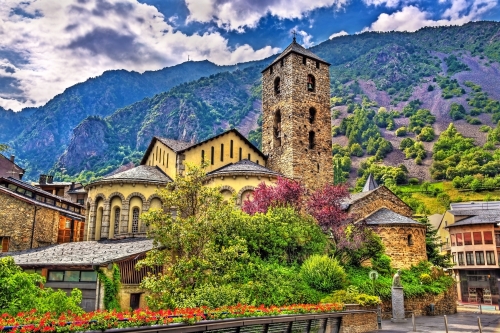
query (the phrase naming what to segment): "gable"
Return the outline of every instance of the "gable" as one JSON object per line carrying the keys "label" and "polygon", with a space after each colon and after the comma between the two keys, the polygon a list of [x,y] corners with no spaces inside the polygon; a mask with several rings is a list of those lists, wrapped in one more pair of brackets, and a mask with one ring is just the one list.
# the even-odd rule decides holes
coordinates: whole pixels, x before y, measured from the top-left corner
{"label": "gable", "polygon": [[377,211],[382,207],[385,207],[403,216],[410,217],[413,215],[412,209],[403,201],[385,186],[381,186],[355,201],[350,204],[347,212],[359,218],[363,218]]}
{"label": "gable", "polygon": [[257,164],[265,166],[265,156],[243,136],[235,130],[231,130],[222,134],[185,149],[182,153],[183,163],[201,164],[203,159],[208,163],[207,172],[213,171],[231,163],[235,163],[245,159],[247,159]]}
{"label": "gable", "polygon": [[176,174],[176,170],[177,152],[155,137],[152,141],[150,145],[141,162],[141,165],[156,166],[172,179],[175,179]]}

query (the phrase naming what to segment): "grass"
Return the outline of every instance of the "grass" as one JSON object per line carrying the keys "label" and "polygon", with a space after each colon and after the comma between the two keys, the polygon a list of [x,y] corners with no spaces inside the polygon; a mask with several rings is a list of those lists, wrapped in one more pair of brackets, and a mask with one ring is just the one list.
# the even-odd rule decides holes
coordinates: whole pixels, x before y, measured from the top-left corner
{"label": "grass", "polygon": [[500,190],[475,192],[471,191],[461,192],[454,188],[451,182],[440,182],[438,183],[432,183],[428,193],[420,192],[418,191],[423,191],[420,185],[408,185],[400,186],[400,188],[403,192],[412,193],[412,197],[424,203],[424,204],[429,210],[431,214],[439,213],[442,214],[450,207],[446,207],[432,195],[432,189],[437,188],[448,194],[452,203],[458,202],[479,201],[493,201],[500,200]]}

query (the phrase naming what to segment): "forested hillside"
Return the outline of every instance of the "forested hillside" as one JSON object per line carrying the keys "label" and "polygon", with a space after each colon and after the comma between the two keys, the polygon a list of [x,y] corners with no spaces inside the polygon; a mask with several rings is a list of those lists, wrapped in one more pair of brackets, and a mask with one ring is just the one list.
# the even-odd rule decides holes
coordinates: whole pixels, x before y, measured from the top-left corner
{"label": "forested hillside", "polygon": [[[500,22],[477,22],[458,27],[425,28],[416,32],[366,33],[335,38],[312,48],[313,52],[332,64],[331,69],[332,106],[335,164],[337,170],[343,170],[343,179],[349,176],[353,185],[357,176],[364,178],[368,172],[394,175],[387,178],[403,183],[410,177],[431,179],[430,167],[433,163],[433,146],[440,133],[447,129],[450,122],[454,122],[456,129],[479,145],[486,143],[489,130],[484,125],[495,128],[500,116],[500,65]],[[17,155],[27,163],[32,179],[41,171],[66,172],[66,176],[79,176],[82,181],[104,175],[127,163],[136,163],[153,135],[192,141],[202,140],[229,128],[236,127],[258,145],[260,140],[260,71],[271,59],[240,65],[238,70],[221,73],[221,68],[206,69],[194,71],[192,75],[205,78],[186,78],[182,71],[191,70],[188,64],[180,65],[178,74],[187,82],[176,86],[173,80],[161,87],[158,82],[166,78],[151,78],[148,84],[164,91],[156,96],[144,94],[147,98],[127,106],[128,97],[139,100],[139,95],[125,96],[131,87],[141,88],[131,72],[127,90],[120,87],[124,82],[109,80],[106,86],[86,82],[86,90],[80,89],[77,95],[67,93],[79,87],[73,87],[47,104],[41,113],[38,109],[30,119],[36,119],[21,134],[10,139]],[[123,97],[110,100],[106,98],[106,89],[123,91]],[[40,154],[48,157],[43,162],[33,157]],[[92,110],[74,106],[93,104]],[[64,108],[58,100],[62,98],[68,102]],[[56,121],[59,116],[71,120]]]}

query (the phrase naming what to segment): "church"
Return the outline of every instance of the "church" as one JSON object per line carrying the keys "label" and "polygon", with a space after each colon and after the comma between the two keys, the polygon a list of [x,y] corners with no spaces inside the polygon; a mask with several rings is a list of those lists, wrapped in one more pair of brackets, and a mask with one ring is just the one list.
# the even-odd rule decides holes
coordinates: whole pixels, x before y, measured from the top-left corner
{"label": "church", "polygon": [[[156,192],[185,171],[187,163],[198,164],[207,163],[207,186],[218,186],[224,198],[236,197],[236,204],[240,205],[261,182],[272,184],[280,177],[299,180],[311,191],[333,181],[329,63],[297,43],[294,38],[293,42],[268,66],[262,72],[262,152],[234,128],[199,143],[186,142],[153,136],[139,166],[92,182],[85,187],[88,193],[85,241],[146,236],[146,227],[139,219],[142,213],[162,205]],[[388,189],[370,180],[363,192],[355,195],[346,204],[346,209],[376,230],[384,230],[382,239],[390,256],[406,267],[425,259],[425,227],[410,218],[412,214],[411,209]]]}

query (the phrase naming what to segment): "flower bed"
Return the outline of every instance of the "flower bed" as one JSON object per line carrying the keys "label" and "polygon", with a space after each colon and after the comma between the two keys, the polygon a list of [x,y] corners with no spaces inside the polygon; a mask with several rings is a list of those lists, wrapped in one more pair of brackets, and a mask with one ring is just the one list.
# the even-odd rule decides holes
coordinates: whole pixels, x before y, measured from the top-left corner
{"label": "flower bed", "polygon": [[259,307],[244,305],[231,306],[214,309],[209,309],[204,307],[191,309],[183,309],[154,311],[147,309],[140,309],[133,311],[118,312],[114,311],[96,311],[80,315],[69,313],[58,316],[51,313],[40,315],[34,310],[14,316],[3,314],[0,318],[0,331],[9,332],[78,332],[90,330],[103,330],[107,329],[159,325],[167,325],[173,323],[185,323],[192,324],[202,320],[214,320],[230,318],[255,317],[270,316],[289,314],[321,313],[334,312],[343,310],[342,304],[298,304],[282,307]]}

